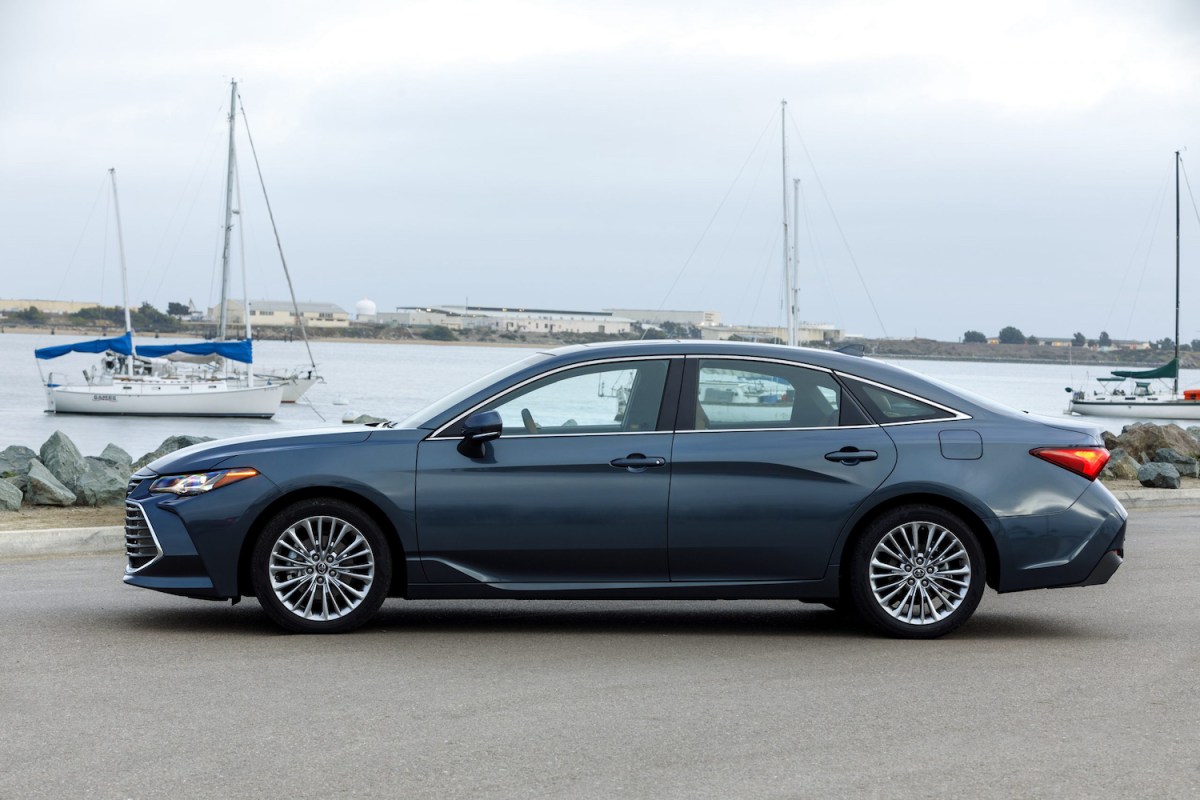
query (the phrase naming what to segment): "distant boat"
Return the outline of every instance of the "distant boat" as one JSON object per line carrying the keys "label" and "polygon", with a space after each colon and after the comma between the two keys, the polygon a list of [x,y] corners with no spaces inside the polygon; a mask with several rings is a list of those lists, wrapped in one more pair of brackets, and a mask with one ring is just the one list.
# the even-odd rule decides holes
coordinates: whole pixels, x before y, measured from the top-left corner
{"label": "distant boat", "polygon": [[[1108,377],[1099,378],[1103,388],[1089,396],[1085,391],[1074,391],[1066,412],[1089,416],[1129,418],[1200,420],[1200,390],[1188,390],[1179,395],[1180,285],[1180,151],[1175,151],[1175,187],[1176,223],[1175,274],[1176,278],[1174,356],[1170,362],[1150,370],[1113,370]],[[1152,380],[1172,380],[1170,393],[1155,391]]]}
{"label": "distant boat", "polygon": [[[251,365],[253,348],[249,339],[237,342],[201,342],[173,345],[134,346],[115,170],[110,169],[125,311],[125,331],[123,335],[37,349],[35,355],[47,394],[48,412],[103,415],[248,417],[269,418],[275,414],[282,399],[283,385],[268,383],[254,384],[253,379],[245,385],[197,372],[175,373],[161,363],[162,358],[178,353],[194,356],[230,359]],[[71,353],[103,354],[99,365],[84,372],[84,384],[59,383],[57,373],[42,374],[41,361],[56,359]]]}

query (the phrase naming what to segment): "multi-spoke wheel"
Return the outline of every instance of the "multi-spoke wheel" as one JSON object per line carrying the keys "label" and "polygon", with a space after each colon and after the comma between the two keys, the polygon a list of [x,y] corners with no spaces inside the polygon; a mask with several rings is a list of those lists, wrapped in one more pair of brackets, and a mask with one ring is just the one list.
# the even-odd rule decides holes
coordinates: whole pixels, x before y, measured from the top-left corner
{"label": "multi-spoke wheel", "polygon": [[957,516],[934,506],[915,505],[894,509],[873,521],[857,544],[850,567],[851,594],[857,609],[866,620],[889,635],[910,638],[935,638],[956,629],[966,621],[978,605],[985,585],[986,571],[982,550],[970,528]]}
{"label": "multi-spoke wheel", "polygon": [[385,539],[369,516],[354,506],[334,499],[303,500],[284,509],[266,525],[253,553],[252,570],[255,592],[266,613],[278,624],[291,631],[317,633],[345,632],[358,627],[377,611],[386,596],[391,575],[390,557]]}

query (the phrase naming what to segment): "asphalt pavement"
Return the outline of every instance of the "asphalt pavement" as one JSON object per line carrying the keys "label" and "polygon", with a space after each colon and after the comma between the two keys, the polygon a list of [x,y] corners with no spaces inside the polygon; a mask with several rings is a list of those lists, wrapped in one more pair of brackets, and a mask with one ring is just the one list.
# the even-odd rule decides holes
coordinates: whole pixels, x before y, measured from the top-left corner
{"label": "asphalt pavement", "polygon": [[1200,795],[1200,615],[1200,506],[1133,510],[1124,565],[1106,586],[1002,595],[988,592],[972,621],[952,636],[926,643],[877,638],[847,616],[801,603],[775,601],[693,602],[389,601],[368,628],[337,638],[284,635],[272,626],[252,599],[235,606],[182,599],[123,586],[120,552],[78,557],[30,556],[0,560],[6,607],[0,623],[0,798],[452,797],[691,798],[1193,797]]}

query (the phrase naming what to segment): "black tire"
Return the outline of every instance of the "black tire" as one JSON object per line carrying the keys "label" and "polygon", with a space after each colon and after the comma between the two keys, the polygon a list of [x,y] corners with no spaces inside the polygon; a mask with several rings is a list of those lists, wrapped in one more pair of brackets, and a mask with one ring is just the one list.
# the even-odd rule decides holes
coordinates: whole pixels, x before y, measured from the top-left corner
{"label": "black tire", "polygon": [[352,504],[337,499],[319,498],[295,502],[278,513],[265,525],[252,553],[251,572],[256,597],[269,617],[286,630],[299,633],[344,633],[360,627],[377,612],[387,595],[391,579],[391,557],[385,537],[370,516]]}
{"label": "black tire", "polygon": [[883,514],[870,523],[852,550],[849,579],[850,598],[859,614],[873,627],[892,637],[918,639],[937,638],[955,630],[968,620],[980,601],[986,584],[986,566],[983,551],[974,532],[957,516],[939,507],[924,504],[899,507]]}

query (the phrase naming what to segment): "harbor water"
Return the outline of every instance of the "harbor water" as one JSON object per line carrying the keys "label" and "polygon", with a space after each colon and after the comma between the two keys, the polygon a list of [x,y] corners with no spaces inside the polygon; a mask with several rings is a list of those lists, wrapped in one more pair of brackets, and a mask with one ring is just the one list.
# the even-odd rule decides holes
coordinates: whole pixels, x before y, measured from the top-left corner
{"label": "harbor water", "polygon": [[[312,349],[325,383],[315,385],[298,404],[283,406],[271,420],[119,417],[48,414],[34,349],[88,337],[80,335],[3,333],[0,340],[0,447],[17,444],[37,449],[57,429],[69,436],[85,455],[96,455],[111,441],[136,458],[156,448],[167,437],[181,433],[218,438],[340,426],[345,415],[365,414],[399,420],[459,386],[528,355],[531,349],[514,347],[360,342],[313,342]],[[1009,406],[1040,415],[1062,417],[1069,398],[1065,387],[1092,389],[1106,368],[1047,364],[880,359],[967,389]],[[306,365],[306,351],[302,342],[255,341],[255,362],[263,368]],[[43,372],[82,380],[81,372],[94,362],[95,356],[79,354],[41,363]],[[1117,432],[1131,420],[1078,418]],[[1200,370],[1183,370],[1180,387],[1200,387]]]}

